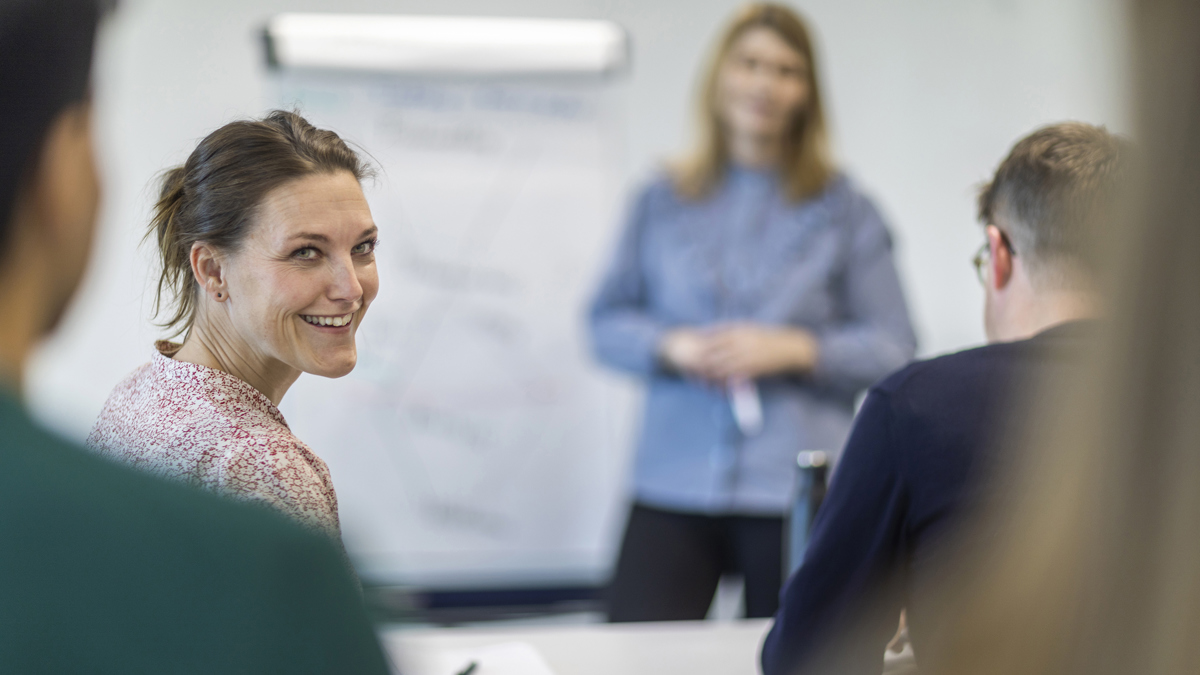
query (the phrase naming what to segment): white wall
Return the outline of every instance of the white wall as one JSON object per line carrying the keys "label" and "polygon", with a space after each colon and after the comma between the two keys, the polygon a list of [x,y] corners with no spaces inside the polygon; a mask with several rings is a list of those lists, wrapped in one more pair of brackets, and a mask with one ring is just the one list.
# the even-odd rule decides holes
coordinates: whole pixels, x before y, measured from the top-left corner
{"label": "white wall", "polygon": [[[1074,118],[1126,129],[1123,5],[1117,0],[809,0],[798,5],[815,24],[839,157],[882,206],[896,232],[899,259],[925,355],[980,342],[981,294],[967,260],[982,240],[973,216],[973,192],[1018,136],[1045,122]],[[644,177],[660,159],[684,147],[689,137],[692,86],[698,65],[716,30],[739,3],[728,0],[263,0],[125,0],[103,39],[97,70],[99,135],[107,183],[107,199],[93,264],[83,290],[58,337],[46,345],[28,373],[28,397],[39,415],[72,436],[83,437],[113,384],[148,357],[157,331],[150,325],[152,250],[138,245],[153,197],[152,180],[157,171],[182,161],[200,137],[228,120],[262,113],[268,102],[257,31],[267,16],[280,11],[335,11],[610,18],[626,26],[633,36],[633,68],[627,79],[627,177],[631,183]]]}

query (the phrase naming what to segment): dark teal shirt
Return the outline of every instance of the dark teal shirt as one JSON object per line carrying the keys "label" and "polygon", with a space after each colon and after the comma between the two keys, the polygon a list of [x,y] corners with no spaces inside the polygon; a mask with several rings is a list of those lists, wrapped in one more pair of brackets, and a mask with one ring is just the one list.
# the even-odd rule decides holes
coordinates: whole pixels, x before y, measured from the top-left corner
{"label": "dark teal shirt", "polygon": [[10,393],[0,393],[0,673],[238,674],[243,673],[387,673],[385,660],[344,562],[331,542],[260,508],[228,502],[184,486],[164,482],[103,460],[37,426]]}

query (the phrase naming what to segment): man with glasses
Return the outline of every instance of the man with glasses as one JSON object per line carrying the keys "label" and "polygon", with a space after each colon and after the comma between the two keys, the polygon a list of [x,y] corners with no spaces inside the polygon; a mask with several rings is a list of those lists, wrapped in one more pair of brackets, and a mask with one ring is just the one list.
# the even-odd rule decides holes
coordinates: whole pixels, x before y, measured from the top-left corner
{"label": "man with glasses", "polygon": [[1103,237],[1123,175],[1123,142],[1102,128],[1074,122],[1043,127],[1018,142],[979,195],[979,217],[986,240],[973,262],[985,290],[984,324],[989,345],[909,365],[869,389],[815,522],[803,563],[784,588],[780,609],[760,655],[765,675],[817,672],[879,675],[884,654],[903,607],[918,663],[922,644],[937,631],[927,589],[946,569],[944,541],[964,512],[980,501],[980,487],[1000,453],[995,452],[1029,408],[1034,377],[1052,377],[1069,366],[1100,306],[1090,250]]}

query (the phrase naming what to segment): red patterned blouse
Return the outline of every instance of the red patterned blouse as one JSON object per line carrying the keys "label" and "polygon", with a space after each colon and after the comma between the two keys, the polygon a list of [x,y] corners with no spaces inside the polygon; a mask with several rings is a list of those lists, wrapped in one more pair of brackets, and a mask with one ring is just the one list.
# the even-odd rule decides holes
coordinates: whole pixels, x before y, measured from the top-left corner
{"label": "red patterned blouse", "polygon": [[264,395],[244,381],[226,372],[170,358],[181,346],[161,340],[151,361],[135,371],[112,391],[87,440],[87,445],[101,454],[166,478],[188,482],[238,499],[263,503],[340,540],[337,501],[328,466],[291,432],[279,409]]}

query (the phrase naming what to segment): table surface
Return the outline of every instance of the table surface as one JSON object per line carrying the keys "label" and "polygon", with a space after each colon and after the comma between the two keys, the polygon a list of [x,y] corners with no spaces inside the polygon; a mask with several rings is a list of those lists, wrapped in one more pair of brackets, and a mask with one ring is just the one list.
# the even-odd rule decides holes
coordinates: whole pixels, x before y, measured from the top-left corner
{"label": "table surface", "polygon": [[542,626],[535,627],[392,629],[381,634],[385,647],[397,662],[404,663],[400,655],[409,652],[472,649],[506,642],[524,642],[534,646],[556,675],[627,675],[685,673],[692,675],[756,675],[759,646],[770,624],[770,620],[744,620],[733,622],[687,622]]}

